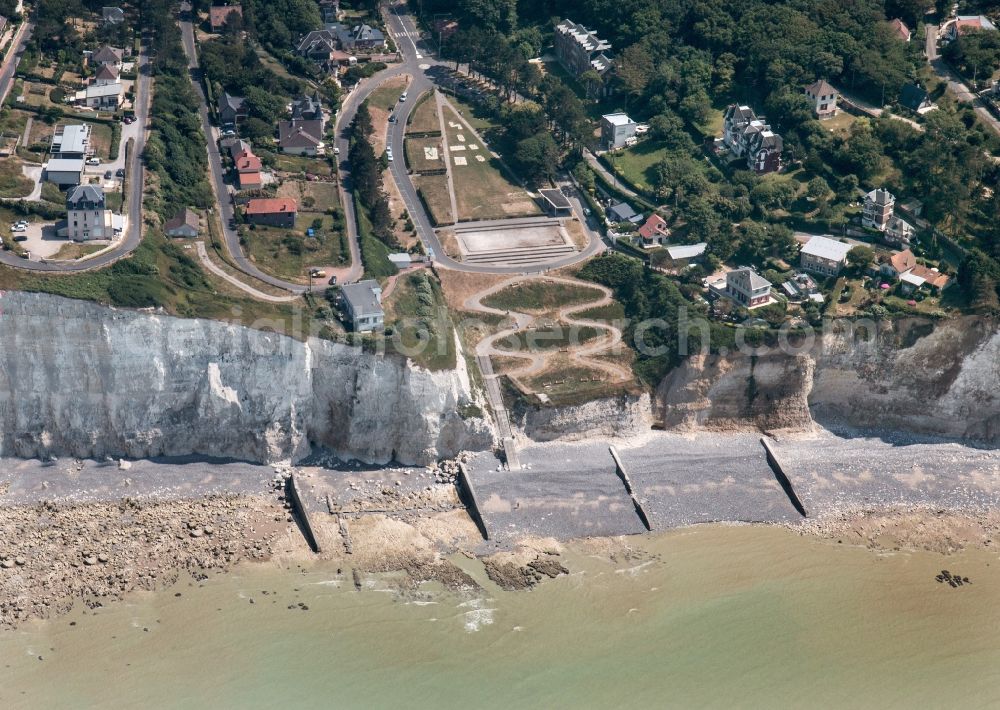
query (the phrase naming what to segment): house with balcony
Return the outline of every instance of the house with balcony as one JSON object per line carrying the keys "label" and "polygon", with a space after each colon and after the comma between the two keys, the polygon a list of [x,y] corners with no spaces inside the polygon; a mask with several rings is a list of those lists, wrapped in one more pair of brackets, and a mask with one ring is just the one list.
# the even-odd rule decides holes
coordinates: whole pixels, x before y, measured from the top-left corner
{"label": "house with balcony", "polygon": [[893,215],[896,196],[884,189],[879,188],[868,192],[863,203],[862,226],[872,229],[885,232]]}
{"label": "house with balcony", "polygon": [[723,136],[722,140],[723,144],[735,158],[744,159],[748,168],[758,174],[774,172],[782,169],[781,156],[783,149],[783,141],[780,135],[775,133],[762,117],[758,117],[750,106],[733,104],[726,109],[724,115]]}
{"label": "house with balcony", "polygon": [[751,309],[767,305],[772,302],[771,292],[772,284],[749,267],[742,267],[727,273],[725,287],[725,295],[729,298],[745,308]]}

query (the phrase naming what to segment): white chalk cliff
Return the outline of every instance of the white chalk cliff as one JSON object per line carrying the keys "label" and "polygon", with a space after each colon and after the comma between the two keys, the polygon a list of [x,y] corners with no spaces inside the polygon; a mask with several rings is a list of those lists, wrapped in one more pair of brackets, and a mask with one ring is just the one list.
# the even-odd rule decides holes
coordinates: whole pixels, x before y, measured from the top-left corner
{"label": "white chalk cliff", "polygon": [[404,463],[424,463],[468,449],[484,449],[492,443],[489,425],[482,417],[461,417],[460,412],[473,399],[461,357],[458,370],[433,372],[411,366],[401,358],[365,353],[359,348],[316,339],[304,341],[216,321],[179,318],[103,307],[92,303],[39,294],[7,292],[0,302],[0,456],[142,457],[196,454],[265,462],[302,457],[316,445],[375,464],[395,459]]}

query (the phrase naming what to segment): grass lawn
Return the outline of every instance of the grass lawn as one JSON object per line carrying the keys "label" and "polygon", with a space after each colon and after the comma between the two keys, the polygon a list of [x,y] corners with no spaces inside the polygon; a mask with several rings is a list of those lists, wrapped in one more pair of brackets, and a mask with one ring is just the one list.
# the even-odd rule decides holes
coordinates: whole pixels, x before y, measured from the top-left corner
{"label": "grass lawn", "polygon": [[[443,142],[440,136],[434,137],[406,137],[405,144],[407,166],[411,172],[421,173],[426,171],[445,170],[446,166],[443,157]],[[428,150],[432,155],[436,152],[436,157],[428,157]]]}
{"label": "grass lawn", "polygon": [[440,123],[433,91],[425,93],[420,99],[417,106],[410,115],[406,129],[406,133],[435,133],[440,134]]}
{"label": "grass lawn", "polygon": [[625,314],[624,307],[619,302],[613,302],[604,306],[593,308],[575,313],[572,316],[577,319],[588,319],[600,322],[610,322],[625,319]]}
{"label": "grass lawn", "polygon": [[654,178],[655,167],[666,155],[667,149],[661,142],[650,140],[643,140],[633,147],[607,154],[606,157],[611,165],[615,167],[625,179],[641,191],[651,191]]}
{"label": "grass lawn", "polygon": [[535,391],[546,395],[549,404],[554,406],[578,404],[603,397],[619,394],[635,388],[626,383],[613,383],[607,381],[607,374],[599,370],[585,367],[567,358],[541,374],[526,380],[525,385]]}
{"label": "grass lawn", "polygon": [[366,101],[369,106],[381,108],[390,110],[394,109],[400,97],[406,86],[406,82],[402,77],[397,77],[385,81],[376,88],[369,96]]}
{"label": "grass lawn", "polygon": [[103,123],[88,122],[91,128],[90,146],[97,156],[105,160],[108,159],[111,142],[112,130],[110,125]]}
{"label": "grass lawn", "polygon": [[388,341],[389,348],[412,359],[419,365],[432,370],[442,370],[454,368],[456,363],[454,328],[446,308],[439,282],[426,269],[400,276],[392,293],[386,303],[386,324],[393,329]]}
{"label": "grass lawn", "polygon": [[307,173],[316,175],[327,176],[331,175],[331,168],[325,157],[312,157],[292,155],[280,153],[273,153],[274,166],[276,170],[293,173]]}
{"label": "grass lawn", "polygon": [[116,212],[120,212],[123,204],[123,197],[120,191],[106,192],[106,202],[109,209]]}
{"label": "grass lawn", "polygon": [[31,193],[33,186],[33,181],[22,173],[22,162],[16,157],[0,158],[0,197],[24,197]]}
{"label": "grass lawn", "polygon": [[105,245],[84,244],[72,242],[69,242],[60,248],[58,252],[51,258],[59,260],[69,260],[78,259],[106,248]]}
{"label": "grass lawn", "polygon": [[[350,262],[349,246],[341,230],[333,231],[333,218],[329,215],[317,212],[299,212],[295,230],[258,226],[254,229],[243,229],[248,254],[262,270],[278,277],[300,283],[308,283],[308,269],[313,267],[340,266]],[[306,229],[313,227],[314,220],[319,220],[322,225],[313,238],[305,236]]]}
{"label": "grass lawn", "polygon": [[554,350],[581,345],[605,336],[608,331],[591,326],[574,326],[558,323],[550,328],[530,329],[500,340],[497,344],[498,349],[517,352],[534,352]]}
{"label": "grass lawn", "polygon": [[[505,176],[500,161],[490,155],[489,151],[473,134],[463,127],[447,125],[448,141],[451,153],[452,170],[460,221],[485,220],[539,215],[540,208],[524,189],[518,186]],[[460,124],[456,115],[448,108],[445,113],[446,122]],[[466,150],[454,150],[463,146]]]}
{"label": "grass lawn", "polygon": [[447,176],[443,174],[420,176],[413,181],[424,203],[425,207],[429,210],[432,221],[438,226],[452,224],[456,221],[452,216],[448,188]]}
{"label": "grass lawn", "polygon": [[846,132],[850,129],[851,125],[859,119],[855,116],[844,111],[840,111],[835,117],[821,121],[821,125],[829,131],[834,133],[841,132]]}
{"label": "grass lawn", "polygon": [[566,306],[578,303],[583,304],[600,299],[604,295],[599,290],[583,285],[576,286],[558,282],[533,280],[514,284],[482,300],[483,305],[501,310],[514,310],[522,312],[538,313],[551,312]]}
{"label": "grass lawn", "polygon": [[448,95],[447,98],[450,103],[457,108],[461,116],[476,130],[481,133],[497,127],[497,124],[493,118],[485,113],[480,107],[475,104],[467,102],[454,96]]}

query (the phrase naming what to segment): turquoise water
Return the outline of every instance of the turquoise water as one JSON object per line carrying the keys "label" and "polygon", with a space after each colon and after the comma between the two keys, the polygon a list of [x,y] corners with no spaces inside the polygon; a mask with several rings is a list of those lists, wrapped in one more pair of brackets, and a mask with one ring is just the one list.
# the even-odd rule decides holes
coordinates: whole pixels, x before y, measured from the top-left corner
{"label": "turquoise water", "polygon": [[[487,581],[478,564],[461,558],[461,564],[483,582],[487,592],[469,597],[427,588],[414,598],[400,600],[383,578],[370,578],[363,592],[328,568],[285,571],[266,566],[247,567],[196,586],[183,583],[163,592],[137,595],[92,614],[76,613],[0,636],[0,661],[4,666],[0,698],[3,707],[198,707],[475,708],[752,707],[836,707],[991,706],[1000,704],[1000,568],[995,554],[976,551],[945,557],[929,553],[877,554],[867,550],[803,538],[783,530],[751,527],[704,527],[625,541],[639,553],[632,560],[612,562],[594,546],[576,545],[563,558],[572,575],[551,580],[529,592],[503,592]],[[932,579],[944,567],[970,577],[974,584],[954,590]]]}

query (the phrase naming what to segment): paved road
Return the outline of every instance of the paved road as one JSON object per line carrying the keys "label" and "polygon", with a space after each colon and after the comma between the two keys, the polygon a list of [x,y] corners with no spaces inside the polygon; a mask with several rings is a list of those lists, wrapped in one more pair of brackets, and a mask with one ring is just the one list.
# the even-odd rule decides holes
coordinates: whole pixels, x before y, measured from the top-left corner
{"label": "paved road", "polygon": [[543,264],[527,266],[498,266],[466,264],[447,255],[424,208],[405,166],[404,136],[406,123],[417,102],[420,95],[435,88],[435,74],[440,76],[446,64],[432,59],[433,49],[421,41],[414,21],[402,5],[393,5],[388,12],[389,27],[404,58],[402,66],[392,70],[398,73],[409,73],[413,78],[408,91],[408,101],[399,104],[396,112],[397,120],[389,125],[387,141],[395,156],[401,157],[390,164],[390,171],[421,240],[438,265],[462,272],[505,274],[535,273],[579,262],[603,250],[604,246],[599,233],[589,227],[579,200],[571,200],[577,217],[585,227],[589,237],[588,246],[581,252]]}
{"label": "paved road", "polygon": [[258,290],[236,278],[210,260],[207,254],[205,246],[202,241],[197,241],[195,246],[199,259],[203,267],[212,273],[259,300],[277,303],[289,302],[298,298],[298,296],[293,294],[285,296],[274,296]]}
{"label": "paved road", "polygon": [[[128,157],[126,191],[127,217],[128,221],[125,236],[115,248],[103,254],[78,263],[35,261],[23,259],[8,251],[0,251],[0,262],[12,267],[36,271],[63,273],[82,272],[104,267],[131,253],[140,245],[142,236],[142,209],[144,165],[141,160],[148,132],[151,78],[148,58],[142,50],[137,60],[137,70],[135,112],[136,116],[135,143]],[[9,73],[5,67],[0,72],[0,92],[5,96],[13,82],[13,68]],[[31,34],[27,32],[22,37],[22,43],[18,53],[23,49],[24,39]],[[120,160],[125,160],[123,155]]]}
{"label": "paved road", "polygon": [[32,23],[24,21],[11,41],[9,51],[0,70],[0,104],[4,103],[14,83],[14,74],[27,42],[31,37],[34,27]]}
{"label": "paved road", "polygon": [[996,133],[1000,135],[1000,120],[992,114],[982,101],[947,64],[940,56],[937,51],[937,38],[938,26],[929,24],[925,29],[925,51],[928,61],[935,72],[941,79],[947,82],[948,88],[960,102],[971,104],[978,115],[984,123],[992,128]]}

